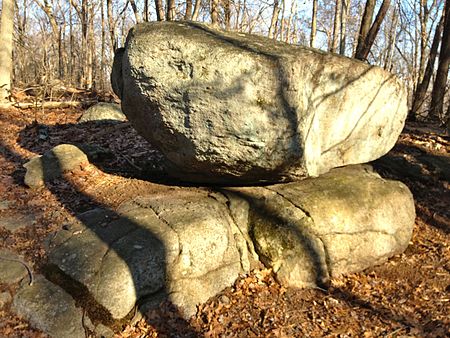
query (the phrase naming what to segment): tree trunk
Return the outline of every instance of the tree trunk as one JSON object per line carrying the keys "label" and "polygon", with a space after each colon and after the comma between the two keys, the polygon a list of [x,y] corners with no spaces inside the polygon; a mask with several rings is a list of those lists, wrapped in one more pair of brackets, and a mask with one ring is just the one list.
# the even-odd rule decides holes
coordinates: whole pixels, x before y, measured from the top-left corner
{"label": "tree trunk", "polygon": [[391,24],[389,29],[388,44],[385,56],[384,65],[384,69],[391,72],[393,53],[395,44],[396,44],[396,35],[398,21],[398,17],[397,6],[395,6],[394,9],[392,16]]}
{"label": "tree trunk", "polygon": [[104,7],[104,3],[100,1],[101,15],[101,45],[100,76],[100,88],[105,91],[105,80],[106,76],[105,75],[106,71],[105,67],[106,63],[105,57],[106,43],[106,27],[105,20]]}
{"label": "tree trunk", "polygon": [[268,37],[270,38],[274,38],[276,28],[278,20],[279,13],[280,11],[279,4],[279,0],[274,0],[273,8],[273,12],[271,22],[268,33]]}
{"label": "tree trunk", "polygon": [[365,38],[363,43],[360,48],[356,53],[355,58],[362,60],[367,60],[368,55],[377,35],[380,28],[381,24],[385,17],[390,5],[390,0],[384,0],[379,10],[375,20],[370,28],[370,29]]}
{"label": "tree trunk", "polygon": [[443,106],[450,62],[450,0],[446,0],[444,10],[444,27],[443,29],[441,46],[439,56],[439,62],[435,81],[433,87],[431,102],[430,107],[430,116],[436,118],[441,119],[443,116]]}
{"label": "tree trunk", "polygon": [[13,51],[14,18],[14,0],[3,0],[2,5],[2,10],[0,28],[0,102],[7,102],[10,95],[11,87],[11,80],[13,69],[12,55]]}
{"label": "tree trunk", "polygon": [[282,14],[281,19],[280,32],[280,36],[279,34],[280,41],[282,41],[284,40],[285,32],[285,18],[286,10],[285,1],[283,0],[281,0],[281,6],[282,8],[281,12]]}
{"label": "tree trunk", "polygon": [[357,42],[358,41],[355,53],[355,57],[360,54],[363,47],[372,23],[373,15],[376,1],[374,0],[367,0],[366,3],[363,14],[362,18]]}
{"label": "tree trunk", "polygon": [[424,75],[426,59],[426,53],[428,38],[427,25],[429,17],[429,10],[427,4],[427,0],[420,0],[420,10],[419,14],[420,24],[420,56],[418,76],[418,81],[421,81]]}
{"label": "tree trunk", "polygon": [[340,31],[341,21],[340,23],[341,15],[341,0],[335,0],[335,6],[334,21],[332,38],[332,42],[330,47],[330,51],[334,53],[336,53],[338,48],[339,42]]}
{"label": "tree trunk", "polygon": [[226,30],[231,30],[231,0],[224,0],[223,4],[224,8],[224,14],[225,26]]}
{"label": "tree trunk", "polygon": [[155,0],[155,4],[157,19],[157,21],[163,21],[165,17],[165,14],[163,5],[162,0]]}
{"label": "tree trunk", "polygon": [[192,0],[186,0],[186,7],[185,11],[184,20],[191,20],[192,18]]}
{"label": "tree trunk", "polygon": [[192,19],[193,21],[197,21],[198,19],[199,14],[201,5],[201,0],[196,0],[194,8],[194,13],[193,11]]}
{"label": "tree trunk", "polygon": [[135,17],[136,24],[141,22],[140,16],[136,5],[135,0],[129,0],[131,6]]}
{"label": "tree trunk", "polygon": [[311,26],[310,43],[310,47],[314,48],[317,30],[317,12],[318,0],[313,0],[313,5],[311,22]]}
{"label": "tree trunk", "polygon": [[144,7],[143,20],[146,22],[150,21],[149,20],[149,6],[148,1],[150,0],[144,0]]}
{"label": "tree trunk", "polygon": [[348,14],[349,2],[351,0],[341,0],[341,14],[340,25],[341,23],[340,32],[339,53],[339,54],[344,55],[345,55],[346,43],[346,39],[347,19]]}
{"label": "tree trunk", "polygon": [[212,25],[217,26],[218,26],[218,0],[211,0],[210,3],[210,9],[211,21]]}
{"label": "tree trunk", "polygon": [[424,102],[431,78],[434,70],[436,57],[437,57],[439,45],[441,40],[442,33],[444,21],[444,16],[443,14],[438,25],[436,28],[430,52],[422,81],[419,83],[413,96],[413,101],[411,110],[409,116],[409,120],[417,120],[417,114]]}
{"label": "tree trunk", "polygon": [[111,46],[111,47],[113,54],[117,47],[116,36],[115,27],[115,23],[113,18],[112,1],[113,0],[108,0],[106,1],[107,7],[107,14],[109,30]]}
{"label": "tree trunk", "polygon": [[167,21],[173,21],[175,17],[175,0],[167,0],[166,18]]}

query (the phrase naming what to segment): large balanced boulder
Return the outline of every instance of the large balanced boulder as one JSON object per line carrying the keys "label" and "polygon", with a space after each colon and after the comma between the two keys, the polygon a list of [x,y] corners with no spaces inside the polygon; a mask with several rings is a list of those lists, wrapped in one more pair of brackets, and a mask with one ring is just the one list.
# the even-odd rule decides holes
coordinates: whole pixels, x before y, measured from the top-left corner
{"label": "large balanced boulder", "polygon": [[335,167],[366,162],[379,158],[391,149],[403,127],[407,112],[407,97],[405,88],[396,77],[380,68],[352,59],[303,47],[290,45],[262,37],[218,30],[193,22],[160,22],[139,24],[130,31],[125,48],[117,53],[112,75],[115,92],[121,97],[123,111],[139,133],[161,150],[168,160],[170,173],[186,180],[201,182],[236,184],[262,182],[277,182],[319,175]]}

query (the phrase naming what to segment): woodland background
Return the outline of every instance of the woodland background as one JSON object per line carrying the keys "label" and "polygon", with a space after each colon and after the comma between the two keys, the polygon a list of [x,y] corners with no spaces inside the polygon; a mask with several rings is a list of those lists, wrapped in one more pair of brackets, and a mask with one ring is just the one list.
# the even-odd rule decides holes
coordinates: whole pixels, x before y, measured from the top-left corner
{"label": "woodland background", "polygon": [[[104,92],[110,90],[109,78],[114,50],[124,45],[128,29],[141,21],[168,20],[191,20],[210,23],[224,29],[262,35],[290,43],[313,47],[366,61],[395,73],[406,83],[408,89],[411,120],[423,118],[444,124],[449,120],[448,70],[450,62],[450,1],[438,0],[369,0],[365,1],[347,0],[322,1],[316,0],[82,0],[3,0],[0,60],[0,81],[5,92],[18,102],[28,95],[34,96],[36,100],[56,100],[60,96],[73,94],[79,89]],[[13,24],[12,41],[6,26]],[[8,54],[12,52],[13,63],[8,67]],[[11,77],[13,88],[11,92],[8,81]]]}

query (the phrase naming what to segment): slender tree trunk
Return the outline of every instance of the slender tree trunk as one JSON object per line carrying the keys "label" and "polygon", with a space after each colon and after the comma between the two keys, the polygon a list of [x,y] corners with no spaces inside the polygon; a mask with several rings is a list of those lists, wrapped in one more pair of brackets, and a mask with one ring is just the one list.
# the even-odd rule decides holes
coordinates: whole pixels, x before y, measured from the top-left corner
{"label": "slender tree trunk", "polygon": [[155,5],[156,11],[157,21],[163,21],[165,17],[165,14],[163,5],[162,0],[155,0]]}
{"label": "slender tree trunk", "polygon": [[69,63],[68,67],[69,71],[70,83],[73,84],[73,76],[74,70],[73,72],[74,64],[74,41],[73,32],[72,11],[72,6],[69,6]]}
{"label": "slender tree trunk", "polygon": [[111,47],[113,54],[116,49],[117,47],[116,37],[115,26],[114,18],[113,17],[112,0],[108,0],[106,1],[107,7],[107,14],[109,30]]}
{"label": "slender tree trunk", "polygon": [[341,0],[335,0],[335,6],[334,21],[332,38],[332,42],[330,47],[330,51],[334,53],[336,53],[338,48],[339,42],[340,31],[341,21],[340,23],[341,15],[341,9],[342,3],[341,5]]}
{"label": "slender tree trunk", "polygon": [[375,19],[375,20],[370,28],[369,32],[367,34],[361,47],[356,53],[355,58],[362,60],[367,60],[368,55],[377,35],[380,28],[382,22],[389,8],[390,4],[390,0],[383,0],[383,2]]}
{"label": "slender tree trunk", "polygon": [[421,82],[419,83],[413,96],[413,101],[411,110],[409,116],[410,120],[416,120],[418,112],[423,105],[429,85],[431,80],[435,65],[435,61],[437,57],[439,45],[441,40],[442,33],[444,22],[444,16],[443,14],[438,25],[436,28],[429,56],[423,78]]}
{"label": "slender tree trunk", "polygon": [[372,23],[373,15],[376,1],[374,0],[367,0],[365,5],[363,14],[360,27],[358,38],[357,42],[358,41],[355,53],[355,58],[357,56],[356,55],[360,55],[363,48],[369,31]]}
{"label": "slender tree trunk", "polygon": [[430,116],[438,119],[443,117],[443,107],[447,81],[450,62],[450,0],[446,0],[444,10],[444,25],[443,29],[441,46],[439,56],[439,62],[435,80],[433,85],[432,96],[430,106]]}
{"label": "slender tree trunk", "polygon": [[218,0],[210,0],[210,9],[211,21],[212,25],[217,26],[218,26]]}
{"label": "slender tree trunk", "polygon": [[141,22],[141,19],[136,5],[135,0],[129,0],[131,6],[135,17],[136,24]]}
{"label": "slender tree trunk", "polygon": [[192,19],[193,21],[197,21],[198,19],[199,14],[201,6],[201,0],[196,0],[194,8],[194,13],[193,11]]}
{"label": "slender tree trunk", "polygon": [[192,0],[186,0],[186,7],[185,11],[184,20],[191,20],[192,18]]}
{"label": "slender tree trunk", "polygon": [[289,17],[287,22],[286,35],[284,41],[287,42],[291,41],[292,39],[291,28],[294,15],[297,8],[297,2],[292,0],[291,5]]}
{"label": "slender tree trunk", "polygon": [[167,0],[166,19],[168,21],[170,21],[174,20],[175,16],[175,0]]}
{"label": "slender tree trunk", "polygon": [[274,0],[273,7],[273,12],[271,22],[268,33],[268,37],[270,38],[274,38],[275,36],[276,26],[277,26],[280,9],[279,6],[279,0]]}
{"label": "slender tree trunk", "polygon": [[2,10],[0,28],[0,102],[6,102],[10,96],[11,86],[11,80],[13,69],[13,64],[12,60],[13,48],[14,20],[14,0],[2,0]]}
{"label": "slender tree trunk", "polygon": [[340,54],[345,56],[346,42],[347,18],[348,14],[349,2],[351,0],[341,0],[341,6],[342,4],[341,10],[341,14],[340,25],[341,23],[340,32],[339,53]]}
{"label": "slender tree trunk", "polygon": [[396,35],[398,21],[398,17],[397,6],[395,6],[393,11],[391,23],[389,30],[388,43],[387,49],[384,62],[384,69],[391,72],[393,54],[395,43],[396,45],[396,39],[397,33]]}
{"label": "slender tree trunk", "polygon": [[87,36],[87,53],[86,76],[86,88],[91,89],[95,87],[94,80],[94,72],[96,68],[94,56],[95,52],[94,28],[94,3],[87,4],[88,11],[87,14],[88,29]]}
{"label": "slender tree trunk", "polygon": [[224,11],[224,15],[225,25],[226,30],[231,30],[231,0],[223,0]]}
{"label": "slender tree trunk", "polygon": [[101,63],[100,72],[100,86],[102,90],[105,90],[105,77],[106,79],[105,72],[106,74],[105,68],[106,62],[105,58],[106,42],[106,26],[105,22],[104,3],[100,1],[101,17],[101,58],[100,65]]}
{"label": "slender tree trunk", "polygon": [[313,0],[313,5],[311,22],[311,26],[310,43],[310,47],[314,48],[317,31],[317,12],[318,0]]}
{"label": "slender tree trunk", "polygon": [[143,20],[146,22],[150,21],[149,20],[149,6],[148,1],[150,0],[144,0],[144,7]]}
{"label": "slender tree trunk", "polygon": [[283,0],[281,0],[281,21],[280,28],[279,33],[280,31],[279,37],[280,41],[283,41],[285,36],[285,18],[286,10],[285,1]]}
{"label": "slender tree trunk", "polygon": [[427,0],[420,0],[420,10],[419,14],[420,24],[420,56],[418,76],[418,81],[421,81],[424,75],[426,60],[426,53],[428,37],[427,26],[428,21],[429,17],[429,10],[427,4]]}

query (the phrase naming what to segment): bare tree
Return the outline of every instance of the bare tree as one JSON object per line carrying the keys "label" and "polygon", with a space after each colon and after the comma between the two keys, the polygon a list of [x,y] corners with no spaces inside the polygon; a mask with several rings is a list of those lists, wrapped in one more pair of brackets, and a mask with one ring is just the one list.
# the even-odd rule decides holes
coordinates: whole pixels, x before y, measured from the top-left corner
{"label": "bare tree", "polygon": [[163,21],[165,18],[165,13],[163,5],[162,0],[155,0],[155,5],[156,11],[157,21]]}
{"label": "bare tree", "polygon": [[335,0],[334,22],[333,28],[332,41],[330,48],[330,51],[335,53],[337,51],[339,43],[339,39],[341,24],[341,9],[342,3],[341,5],[341,0]]}
{"label": "bare tree", "polygon": [[449,68],[450,62],[450,0],[446,0],[444,8],[444,24],[442,36],[441,46],[439,56],[439,60],[438,67],[435,80],[433,86],[431,101],[430,106],[430,116],[437,118],[442,118],[443,112],[444,97],[446,89]]}
{"label": "bare tree", "polygon": [[192,18],[192,0],[186,0],[186,6],[185,11],[184,20],[191,20]]}
{"label": "bare tree", "polygon": [[175,0],[167,0],[166,16],[166,20],[169,21],[171,21],[175,19]]}
{"label": "bare tree", "polygon": [[416,120],[417,114],[423,105],[426,95],[433,73],[435,66],[435,61],[437,57],[439,45],[441,40],[442,33],[444,21],[444,15],[442,15],[440,22],[436,28],[433,40],[424,74],[423,78],[417,86],[413,98],[412,107],[409,116],[409,120]]}
{"label": "bare tree", "polygon": [[[382,4],[374,21],[366,35],[362,35],[364,34],[368,24],[369,23],[364,21],[370,19],[365,17],[366,11],[363,17],[363,21],[361,25],[360,36],[361,40],[358,40],[358,45],[356,51],[355,58],[362,60],[367,60],[368,55],[376,37],[380,28],[382,22],[389,8],[390,4],[390,0],[383,0]],[[373,8],[367,11],[373,13]],[[367,2],[368,3],[373,0],[368,0]],[[365,7],[367,8],[367,3]],[[364,24],[364,29],[362,28]],[[373,4],[370,5],[373,6]]]}
{"label": "bare tree", "polygon": [[315,41],[316,37],[317,29],[317,12],[318,0],[313,0],[312,14],[311,21],[311,26],[310,43],[310,47],[314,48]]}
{"label": "bare tree", "polygon": [[200,12],[201,4],[201,0],[196,0],[193,13],[192,18],[193,21],[197,21],[198,19],[199,14]]}
{"label": "bare tree", "polygon": [[212,25],[217,26],[218,24],[218,5],[218,0],[210,0],[210,7],[211,21]]}
{"label": "bare tree", "polygon": [[349,2],[351,0],[341,0],[341,8],[340,15],[341,13],[340,22],[340,35],[339,48],[339,52],[341,55],[345,55],[346,43],[346,39],[347,19],[348,14]]}
{"label": "bare tree", "polygon": [[274,0],[273,6],[273,10],[271,22],[268,33],[268,37],[270,38],[274,38],[275,36],[276,26],[277,26],[280,9],[279,6],[279,0]]}
{"label": "bare tree", "polygon": [[11,79],[13,68],[12,58],[13,46],[14,22],[14,11],[15,7],[14,0],[3,0],[2,5],[2,11],[0,27],[0,47],[0,102],[5,102],[9,96],[11,88]]}
{"label": "bare tree", "polygon": [[141,22],[141,18],[140,17],[139,12],[136,5],[135,0],[127,0],[129,1],[132,8],[132,10],[134,14],[136,23],[137,23]]}

